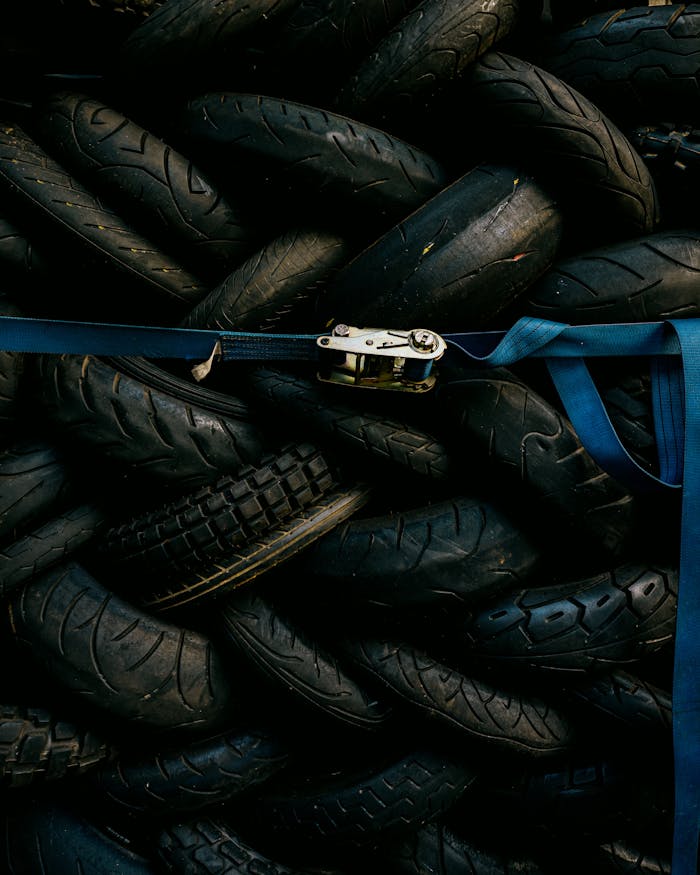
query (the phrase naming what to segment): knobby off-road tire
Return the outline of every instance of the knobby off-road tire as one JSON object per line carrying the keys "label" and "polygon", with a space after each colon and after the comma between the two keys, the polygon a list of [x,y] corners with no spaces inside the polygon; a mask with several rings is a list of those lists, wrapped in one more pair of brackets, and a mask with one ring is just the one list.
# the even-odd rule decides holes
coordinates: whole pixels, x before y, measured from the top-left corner
{"label": "knobby off-road tire", "polygon": [[83,486],[68,458],[56,445],[41,438],[28,435],[19,438],[0,453],[0,539],[4,545],[11,544],[32,529],[71,505],[81,494]]}
{"label": "knobby off-road tire", "polygon": [[406,834],[427,823],[441,818],[463,795],[475,779],[476,773],[471,766],[451,757],[448,753],[429,748],[414,748],[405,753],[395,750],[391,761],[366,768],[363,775],[344,774],[326,782],[310,779],[269,795],[261,794],[257,806],[261,820],[283,840],[288,836],[290,841],[355,845],[368,844],[401,833]]}
{"label": "knobby off-road tire", "polygon": [[344,322],[351,325],[405,328],[406,324],[425,325],[436,331],[470,330],[484,326],[550,267],[556,257],[563,231],[561,214],[555,202],[534,179],[510,165],[481,164],[459,178],[360,253],[344,268],[339,271],[318,298],[319,323]]}
{"label": "knobby off-road tire", "polygon": [[574,229],[569,244],[581,250],[581,240],[612,241],[654,232],[660,218],[658,199],[653,179],[645,163],[616,124],[573,87],[543,68],[505,53],[489,52],[481,57],[468,71],[459,87],[459,94],[481,117],[483,143],[495,159],[508,160],[513,142],[518,142],[519,161],[561,204],[567,226]]}
{"label": "knobby off-road tire", "polygon": [[220,609],[222,626],[233,648],[278,686],[280,693],[284,690],[305,704],[309,704],[325,715],[357,728],[368,730],[381,729],[393,715],[393,709],[383,700],[375,696],[372,687],[366,690],[363,685],[343,663],[342,654],[339,659],[316,641],[312,633],[306,631],[303,625],[277,607],[273,599],[255,591],[246,590],[228,597]]}
{"label": "knobby off-road tire", "polygon": [[545,274],[518,298],[510,315],[515,318],[525,315],[573,324],[654,321],[672,318],[691,318],[700,315],[700,293],[697,287],[697,276],[700,269],[700,235],[691,227],[661,232],[587,250],[557,261]]}
{"label": "knobby off-road tire", "polygon": [[476,657],[507,670],[578,671],[624,668],[670,644],[674,636],[678,582],[676,570],[636,564],[627,564],[589,578],[536,588],[517,590],[483,604],[464,622],[460,643],[463,656]]}
{"label": "knobby off-road tire", "polygon": [[435,96],[487,51],[510,34],[518,20],[519,4],[516,0],[423,0],[414,9],[402,18],[364,59],[336,96],[334,105],[350,116],[370,120],[389,130],[411,130],[414,116],[420,116]]}
{"label": "knobby off-road tire", "polygon": [[327,534],[301,556],[298,566],[300,573],[319,587],[321,599],[329,584],[334,598],[379,602],[393,608],[420,605],[444,604],[448,608],[460,602],[468,604],[522,584],[535,573],[541,561],[541,552],[501,509],[486,501],[461,496],[408,511],[350,520]]}
{"label": "knobby off-road tire", "polygon": [[590,99],[619,124],[647,123],[649,117],[692,124],[698,120],[697,104],[700,93],[700,7],[696,4],[674,4],[661,6],[640,5],[592,15],[568,30],[553,36],[542,49],[540,64]]}
{"label": "knobby off-road tire", "polygon": [[78,726],[41,708],[6,705],[0,705],[0,781],[4,787],[16,788],[62,779],[69,775],[82,774],[94,768],[114,754],[112,748],[87,728]]}
{"label": "knobby off-road tire", "polygon": [[199,570],[273,528],[279,522],[312,505],[327,492],[338,485],[340,477],[336,464],[310,443],[285,446],[279,454],[266,457],[255,467],[245,467],[237,475],[220,478],[214,484],[182,497],[155,510],[108,529],[95,552],[110,564],[116,560],[121,569],[130,568],[138,574],[155,573],[161,581],[168,578],[176,581],[191,572]]}
{"label": "knobby off-road tire", "polygon": [[[168,824],[157,837],[157,855],[165,871],[177,875],[209,875],[214,872],[218,875],[312,875],[298,867],[291,868],[268,857],[242,839],[230,825],[220,820],[199,819],[186,822]],[[314,866],[313,875],[319,875],[319,870]]]}
{"label": "knobby off-road tire", "polygon": [[230,592],[271,571],[283,563],[292,559],[316,540],[360,511],[372,499],[374,487],[369,484],[361,483],[345,485],[324,495],[314,503],[240,548],[233,550],[216,562],[204,565],[199,569],[188,574],[182,573],[177,577],[151,589],[138,600],[146,609],[160,613],[168,611],[186,611],[189,605],[201,607],[204,601],[225,598]]}
{"label": "knobby off-road tire", "polygon": [[184,269],[180,263],[161,252],[153,242],[139,234],[113,210],[101,202],[92,192],[71,176],[19,127],[0,127],[0,186],[9,204],[14,204],[18,217],[52,242],[54,249],[63,241],[62,262],[76,258],[91,274],[98,289],[102,282],[111,282],[114,295],[104,295],[105,301],[93,294],[89,299],[80,301],[89,317],[114,322],[117,284],[121,289],[118,311],[119,321],[134,320],[141,323],[156,320],[153,324],[173,324],[206,293],[206,285]]}
{"label": "knobby off-road tire", "polygon": [[516,687],[502,689],[482,677],[462,673],[436,660],[419,648],[392,641],[365,638],[345,641],[342,647],[343,654],[348,654],[356,665],[388,691],[388,695],[431,717],[438,725],[446,727],[469,744],[479,745],[485,751],[499,751],[532,756],[552,755],[560,753],[573,745],[576,737],[575,724],[556,705],[523,693],[519,694]]}
{"label": "knobby off-road tire", "polygon": [[91,774],[91,785],[96,805],[103,800],[118,812],[132,817],[153,816],[166,817],[169,821],[185,812],[194,812],[215,806],[258,788],[282,770],[287,762],[288,751],[285,743],[271,730],[253,728],[248,730],[234,730],[205,740],[149,752],[120,752],[116,760]]}
{"label": "knobby off-road tire", "polygon": [[436,398],[444,415],[466,440],[464,451],[477,454],[503,488],[509,488],[512,507],[521,506],[526,495],[528,530],[534,537],[543,524],[555,526],[571,550],[582,556],[620,555],[631,550],[639,513],[635,498],[625,487],[602,470],[585,450],[569,421],[544,398],[505,369],[457,372],[437,388]]}
{"label": "knobby off-road tire", "polygon": [[327,440],[335,451],[347,452],[343,459],[361,461],[363,476],[382,465],[381,474],[386,477],[386,463],[390,462],[397,472],[409,471],[440,482],[456,474],[459,467],[440,438],[407,422],[389,418],[353,405],[358,399],[352,392],[349,396],[327,391],[327,386],[295,372],[260,366],[252,370],[243,389],[248,393],[251,406],[267,419],[271,417],[277,428],[283,420],[293,433],[308,436],[313,433],[325,444]]}
{"label": "knobby off-road tire", "polygon": [[0,598],[5,598],[28,580],[51,567],[64,561],[78,551],[85,548],[107,525],[108,515],[102,508],[92,504],[82,504],[58,513],[42,525],[0,548]]}
{"label": "knobby off-road tire", "polygon": [[311,106],[267,96],[216,90],[190,99],[172,131],[183,140],[182,148],[225,185],[230,185],[232,161],[244,162],[247,178],[253,173],[257,197],[267,202],[274,198],[274,210],[285,209],[294,224],[298,224],[300,211],[323,219],[326,230],[349,232],[363,239],[403,218],[441,190],[448,180],[442,165],[422,150],[356,118],[351,118]]}
{"label": "knobby off-road tire", "polygon": [[67,694],[76,701],[120,721],[126,727],[130,721],[140,727],[140,732],[177,729],[201,731],[218,726],[230,719],[236,707],[227,667],[210,641],[200,633],[178,627],[144,613],[108,591],[76,562],[68,562],[32,579],[10,603],[10,621],[19,642],[27,647],[42,670],[64,687]]}
{"label": "knobby off-road tire", "polygon": [[0,871],[5,875],[66,875],[71,872],[99,875],[156,875],[157,869],[152,861],[129,847],[126,839],[119,840],[86,817],[83,811],[74,808],[72,804],[39,798],[27,801],[3,813],[0,834]]}
{"label": "knobby off-road tire", "polygon": [[37,362],[36,393],[44,414],[54,427],[56,439],[64,443],[78,444],[94,458],[106,459],[132,475],[177,490],[180,494],[215,481],[225,473],[232,473],[258,461],[265,452],[264,437],[251,417],[248,405],[234,397],[207,390],[170,375],[153,364],[132,362],[129,367],[132,373],[123,369],[121,360],[109,362],[92,356],[40,355]]}
{"label": "knobby off-road tire", "polygon": [[179,260],[208,283],[218,282],[253,253],[262,240],[262,232],[251,224],[242,206],[222,195],[215,186],[187,157],[116,109],[90,96],[76,92],[59,91],[34,104],[35,127],[44,147],[98,196],[106,198],[137,229]]}
{"label": "knobby off-road tire", "polygon": [[344,266],[357,249],[348,238],[322,230],[299,228],[284,233],[273,239],[237,268],[190,310],[181,323],[182,327],[206,329],[273,331],[308,333],[312,329],[316,295],[340,268]]}

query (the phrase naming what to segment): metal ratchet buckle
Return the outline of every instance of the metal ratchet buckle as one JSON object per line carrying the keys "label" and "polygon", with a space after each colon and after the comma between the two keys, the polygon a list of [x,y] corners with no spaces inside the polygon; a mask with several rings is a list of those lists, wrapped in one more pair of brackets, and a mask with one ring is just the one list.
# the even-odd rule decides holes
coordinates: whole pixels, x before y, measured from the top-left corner
{"label": "metal ratchet buckle", "polygon": [[435,332],[425,329],[410,330],[359,328],[338,323],[332,330],[331,334],[318,337],[316,343],[322,351],[318,379],[326,382],[370,388],[418,393],[429,391],[437,380],[431,372],[434,364],[446,350],[446,341]]}

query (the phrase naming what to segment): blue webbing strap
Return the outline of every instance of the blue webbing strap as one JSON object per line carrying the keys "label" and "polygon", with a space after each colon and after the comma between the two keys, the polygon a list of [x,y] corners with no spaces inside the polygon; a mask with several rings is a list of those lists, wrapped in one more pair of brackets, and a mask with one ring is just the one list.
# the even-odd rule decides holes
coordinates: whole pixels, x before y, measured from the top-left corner
{"label": "blue webbing strap", "polygon": [[[675,766],[675,812],[672,875],[697,875],[698,838],[700,829],[700,685],[696,668],[700,663],[700,480],[700,319],[646,323],[576,326],[523,317],[508,332],[478,332],[442,335],[447,343],[446,361],[468,362],[488,367],[507,366],[528,357],[544,358],[566,410],[583,445],[605,470],[640,492],[682,487],[682,522],[673,686],[673,735]],[[317,335],[287,335],[72,322],[0,316],[0,349],[8,351],[208,359],[218,342],[224,360],[314,360],[318,358]],[[636,464],[616,434],[584,359],[592,357],[650,356],[654,421],[659,458],[659,477]]]}

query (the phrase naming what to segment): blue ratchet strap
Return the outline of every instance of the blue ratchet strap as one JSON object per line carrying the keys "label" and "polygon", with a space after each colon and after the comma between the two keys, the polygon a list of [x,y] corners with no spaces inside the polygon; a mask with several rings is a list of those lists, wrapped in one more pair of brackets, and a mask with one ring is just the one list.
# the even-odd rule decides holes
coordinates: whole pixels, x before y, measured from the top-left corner
{"label": "blue ratchet strap", "polygon": [[[673,728],[675,787],[675,811],[672,875],[697,875],[698,840],[700,829],[700,682],[697,671],[700,660],[700,358],[700,319],[643,323],[576,326],[525,317],[506,332],[478,332],[442,335],[447,345],[444,359],[489,367],[509,366],[525,358],[544,358],[560,397],[582,444],[606,471],[640,492],[682,488],[682,523],[673,687]],[[0,350],[105,355],[135,355],[151,358],[207,359],[218,349],[223,360],[318,360],[317,335],[254,333],[73,322],[0,316]],[[654,476],[634,461],[617,436],[584,359],[617,356],[650,357],[655,434],[659,453],[659,476]]]}

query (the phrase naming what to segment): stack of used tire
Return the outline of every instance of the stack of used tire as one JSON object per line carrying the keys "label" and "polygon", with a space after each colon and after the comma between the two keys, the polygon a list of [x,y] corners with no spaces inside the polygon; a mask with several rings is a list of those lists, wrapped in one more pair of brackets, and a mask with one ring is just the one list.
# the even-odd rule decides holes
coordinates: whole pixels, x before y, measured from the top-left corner
{"label": "stack of used tire", "polygon": [[[600,469],[576,435],[540,362],[493,369],[438,365],[436,388],[421,394],[339,387],[318,379],[313,363],[216,361],[203,380],[183,360],[101,355],[0,353],[0,649],[1,872],[16,873],[175,873],[460,875],[620,872],[668,873],[673,819],[671,692],[680,526],[678,492],[650,501]],[[28,0],[3,10],[0,94],[0,313],[60,320],[313,334],[337,324],[446,332],[507,329],[522,315],[575,323],[647,321],[700,315],[700,231],[694,199],[700,187],[700,5],[620,6],[607,0],[256,0]],[[633,459],[652,473],[659,471],[646,360],[597,360],[593,372],[614,426]]]}

